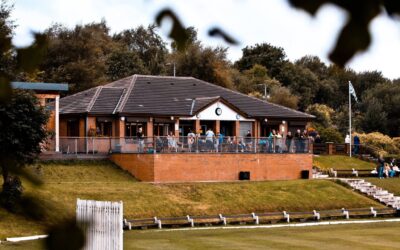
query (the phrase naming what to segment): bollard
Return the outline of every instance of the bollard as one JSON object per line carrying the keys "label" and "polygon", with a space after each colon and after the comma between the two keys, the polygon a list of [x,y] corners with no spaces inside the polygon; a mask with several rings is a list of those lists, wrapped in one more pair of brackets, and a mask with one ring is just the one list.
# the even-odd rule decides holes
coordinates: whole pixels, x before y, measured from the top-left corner
{"label": "bollard", "polygon": [[313,210],[314,217],[316,220],[320,220],[320,213],[319,213],[315,210]]}
{"label": "bollard", "polygon": [[283,211],[283,215],[284,217],[287,221],[288,224],[290,221],[290,215],[285,211]]}
{"label": "bollard", "polygon": [[257,216],[254,212],[251,214],[253,219],[254,219],[256,225],[260,224],[259,223],[259,216]]}
{"label": "bollard", "polygon": [[373,209],[375,208],[371,207],[370,209],[371,211],[371,215],[372,213],[373,217],[377,217],[377,211]]}
{"label": "bollard", "polygon": [[349,211],[348,211],[343,208],[342,207],[342,212],[346,219],[349,219]]}

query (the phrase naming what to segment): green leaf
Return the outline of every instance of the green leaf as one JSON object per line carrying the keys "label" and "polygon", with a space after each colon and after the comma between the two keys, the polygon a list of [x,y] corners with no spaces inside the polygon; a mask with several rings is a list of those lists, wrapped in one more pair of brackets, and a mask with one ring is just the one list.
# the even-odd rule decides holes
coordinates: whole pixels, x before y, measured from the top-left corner
{"label": "green leaf", "polygon": [[229,35],[225,32],[219,28],[215,27],[213,28],[211,28],[208,33],[210,37],[211,36],[218,36],[222,37],[225,41],[226,42],[233,45],[237,45],[238,43],[233,37]]}
{"label": "green leaf", "polygon": [[168,37],[172,39],[176,42],[177,48],[180,51],[184,51],[186,48],[187,42],[189,38],[189,36],[181,22],[172,10],[168,9],[163,9],[165,10],[160,11],[156,17],[156,22],[158,26],[160,26],[163,19],[167,18],[171,18],[173,22],[173,26],[168,36]]}

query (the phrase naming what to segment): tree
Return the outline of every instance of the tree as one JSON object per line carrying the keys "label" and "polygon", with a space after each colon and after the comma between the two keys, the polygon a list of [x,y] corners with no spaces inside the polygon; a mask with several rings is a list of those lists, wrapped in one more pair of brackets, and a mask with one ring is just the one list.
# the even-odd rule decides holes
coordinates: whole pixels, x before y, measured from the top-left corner
{"label": "tree", "polygon": [[19,178],[11,174],[21,172],[18,170],[25,165],[33,162],[41,151],[41,144],[47,137],[45,126],[47,122],[48,116],[43,107],[40,106],[35,96],[29,92],[14,90],[10,102],[0,105],[0,166],[3,179],[3,187],[1,195],[1,201],[7,208],[12,210],[15,204],[21,196],[21,190]]}
{"label": "tree", "polygon": [[[328,76],[329,80],[334,88],[332,89],[334,92],[330,99],[330,105],[333,109],[337,109],[344,104],[348,102],[348,81],[356,82],[357,78],[357,73],[351,69],[347,68],[343,69],[335,65],[330,65],[328,68]],[[359,93],[359,88],[355,87],[356,93]],[[334,85],[332,81],[335,81]]]}
{"label": "tree", "polygon": [[175,63],[176,69],[176,76],[192,76],[215,84],[221,86],[229,88],[233,88],[233,83],[230,76],[230,65],[227,59],[227,49],[220,47],[213,48],[211,47],[205,47],[200,43],[195,43],[188,46],[185,51],[174,51],[170,58],[171,64]]}
{"label": "tree", "polygon": [[45,31],[49,39],[49,44],[47,56],[41,65],[39,69],[45,72],[42,80],[53,82],[67,82],[70,84],[72,93],[80,91],[107,82],[107,77],[106,73],[107,67],[106,63],[108,56],[119,46],[111,38],[109,34],[109,28],[103,20],[102,22],[83,25],[76,25],[74,29],[69,29],[60,25],[54,25]]}
{"label": "tree", "polygon": [[106,73],[109,79],[114,81],[134,74],[149,74],[138,54],[134,51],[125,51],[119,50],[111,53],[106,61],[106,66],[107,70]]}
{"label": "tree", "polygon": [[308,69],[314,73],[320,80],[327,78],[328,70],[328,68],[325,63],[321,61],[321,59],[317,56],[315,56],[307,55],[295,61],[296,66],[301,66]]}
{"label": "tree", "polygon": [[165,71],[166,58],[168,53],[166,46],[166,44],[162,39],[156,32],[157,29],[155,25],[151,25],[146,28],[142,26],[132,29],[125,30],[113,36],[113,40],[123,45],[126,50],[130,52],[134,52],[138,55],[142,62],[147,72],[154,75],[158,75],[164,73]]}
{"label": "tree", "polygon": [[[364,127],[366,132],[375,129],[383,133],[387,132],[391,136],[398,136],[400,133],[400,104],[400,84],[385,83],[383,84],[379,84],[374,88],[365,91],[362,97],[361,109],[365,114],[365,118],[362,123]],[[369,121],[375,123],[372,127],[368,127],[368,124],[364,124]],[[384,117],[382,113],[387,114]]]}
{"label": "tree", "polygon": [[282,83],[283,86],[287,87],[295,94],[299,97],[299,107],[301,110],[305,110],[307,106],[313,103],[317,92],[319,91],[318,80],[317,76],[308,69],[300,66],[297,66],[290,62],[284,65],[279,75],[277,76],[277,80]]}
{"label": "tree", "polygon": [[335,112],[333,109],[326,105],[317,103],[311,105],[307,107],[306,112],[315,116],[316,117],[313,123],[317,123],[319,126],[324,127],[330,127],[334,124],[333,123],[332,119]]}
{"label": "tree", "polygon": [[268,70],[270,78],[276,77],[282,70],[283,65],[287,63],[286,55],[283,48],[279,47],[275,47],[268,43],[264,43],[260,44],[257,44],[253,46],[247,46],[241,50],[243,54],[239,60],[235,62],[235,66],[241,71],[247,70],[251,68],[257,64],[264,66]]}
{"label": "tree", "polygon": [[366,110],[361,125],[363,130],[368,133],[376,131],[381,131],[385,133],[387,132],[387,113],[384,111],[382,103],[376,98],[372,97],[368,102],[366,105]]}
{"label": "tree", "polygon": [[11,41],[14,30],[16,26],[12,20],[10,20],[11,13],[13,6],[8,4],[7,1],[2,0],[0,4],[0,74],[1,78],[0,79],[0,97],[5,97],[9,94],[10,90],[7,86],[9,85],[6,82],[10,80],[15,70],[15,58],[13,55],[13,49],[11,45]]}
{"label": "tree", "polygon": [[243,80],[239,82],[236,82],[236,89],[243,93],[248,94],[252,92],[262,92],[263,96],[264,95],[264,91],[259,91],[264,88],[264,84],[267,84],[267,81],[271,79],[268,75],[268,70],[263,66],[258,64],[254,64],[250,69],[242,71]]}
{"label": "tree", "polygon": [[284,106],[289,108],[296,109],[298,108],[299,97],[291,93],[290,89],[287,88],[279,85],[277,85],[272,87],[270,93],[270,98],[267,100],[270,102]]}

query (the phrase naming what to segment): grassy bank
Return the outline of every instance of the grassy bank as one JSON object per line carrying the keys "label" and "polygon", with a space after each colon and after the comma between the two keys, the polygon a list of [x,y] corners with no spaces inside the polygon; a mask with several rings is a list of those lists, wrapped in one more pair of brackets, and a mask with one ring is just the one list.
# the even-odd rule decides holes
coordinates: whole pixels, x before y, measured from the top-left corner
{"label": "grassy bank", "polygon": [[355,157],[351,157],[342,155],[321,155],[319,156],[314,156],[313,161],[313,165],[319,167],[319,168],[324,170],[328,170],[331,168],[338,170],[341,170],[345,169],[350,170],[353,168],[359,170],[364,169],[371,170],[376,167],[376,164],[374,163],[369,162],[361,160]]}
{"label": "grassy bank", "polygon": [[[124,233],[124,249],[210,249],[312,249],[361,249],[365,250],[372,249],[397,249],[400,244],[400,238],[394,234],[400,230],[400,223],[377,223],[375,224],[361,224],[307,227],[307,229],[303,228],[285,228],[263,229],[240,229],[224,230],[220,229],[210,230],[184,231],[158,231],[154,230],[142,231],[130,231]],[[36,250],[43,249],[43,240],[39,241],[35,241],[3,245],[3,249],[11,250],[28,249]]]}
{"label": "grassy bank", "polygon": [[[355,208],[374,206],[380,206],[379,204],[330,181],[324,180],[270,181],[260,182],[204,183],[160,184],[155,184],[138,182],[128,174],[109,162],[78,162],[70,164],[51,163],[32,169],[44,180],[45,184],[39,188],[34,188],[25,182],[25,194],[34,196],[45,204],[53,204],[50,209],[51,219],[64,218],[74,215],[76,198],[87,199],[124,201],[124,218],[139,218],[157,216],[165,216],[200,215],[224,213],[228,214],[273,211],[309,211],[314,209]],[[0,237],[26,235],[43,233],[43,225],[12,215],[0,209]]]}

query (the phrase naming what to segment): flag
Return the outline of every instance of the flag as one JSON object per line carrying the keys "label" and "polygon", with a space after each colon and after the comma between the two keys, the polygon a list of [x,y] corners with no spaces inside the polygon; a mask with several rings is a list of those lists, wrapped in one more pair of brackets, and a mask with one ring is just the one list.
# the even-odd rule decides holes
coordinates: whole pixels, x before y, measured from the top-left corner
{"label": "flag", "polygon": [[358,98],[357,98],[355,90],[351,82],[349,80],[349,92],[352,96],[353,94],[353,96],[356,101],[357,102],[358,102]]}

